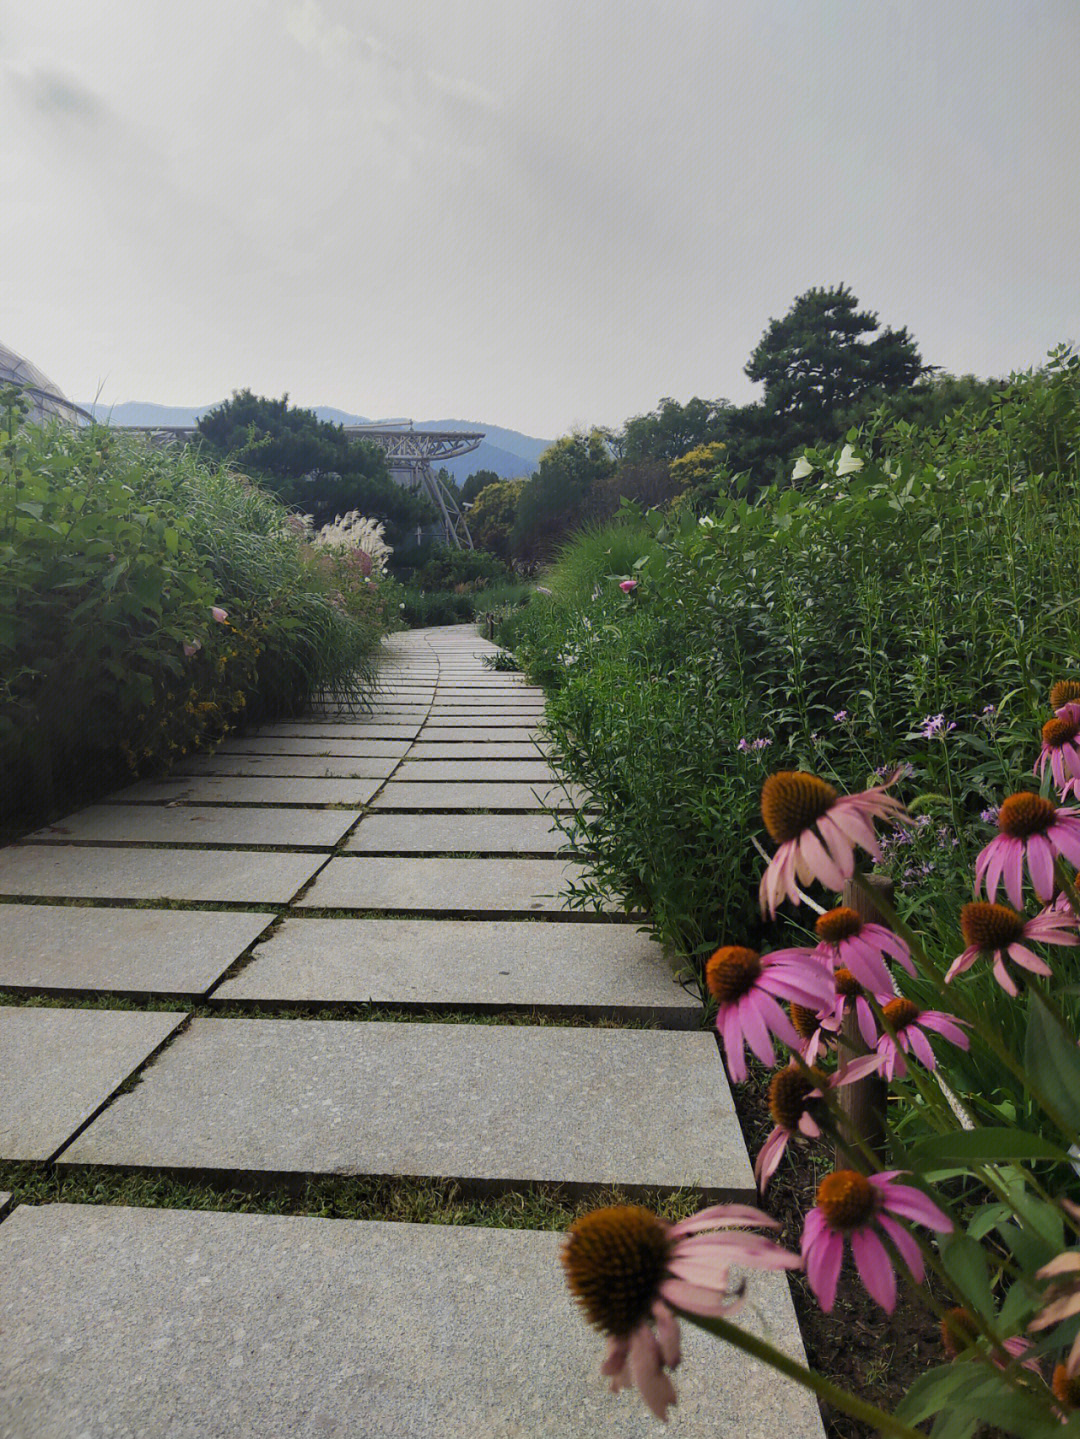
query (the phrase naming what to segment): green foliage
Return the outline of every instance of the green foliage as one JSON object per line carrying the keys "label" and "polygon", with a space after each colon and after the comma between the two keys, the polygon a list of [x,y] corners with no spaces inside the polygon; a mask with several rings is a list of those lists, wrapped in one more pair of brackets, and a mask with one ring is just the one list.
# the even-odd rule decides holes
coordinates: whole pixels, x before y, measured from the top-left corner
{"label": "green foliage", "polygon": [[912,386],[924,370],[917,348],[905,329],[885,329],[872,340],[862,339],[880,330],[876,314],[857,310],[858,300],[845,285],[827,289],[814,288],[796,298],[784,318],[771,321],[744,369],[750,379],[764,384],[764,407],[771,416],[782,416],[818,427],[842,408],[873,392],[889,393]]}
{"label": "green foliage", "polygon": [[461,488],[460,499],[466,503],[472,503],[486,486],[501,483],[501,477],[494,471],[482,469],[469,474]]}
{"label": "green foliage", "polygon": [[[190,451],[160,450],[99,428],[82,431],[19,425],[18,395],[10,391],[1,400],[7,417],[0,462],[0,776],[11,812],[41,813],[91,776],[101,789],[215,738],[241,715],[281,714],[299,709],[317,688],[357,697],[385,619],[373,595],[346,597],[332,575],[322,574],[277,501],[245,480],[200,463]],[[227,611],[227,622],[216,622],[213,609]]]}
{"label": "green foliage", "polygon": [[401,591],[405,603],[400,617],[409,629],[469,622],[486,613],[508,611],[525,602],[534,589],[531,583],[510,579],[482,586],[461,585],[455,590],[437,589],[426,591],[408,585]]}
{"label": "green foliage", "polygon": [[511,557],[519,503],[526,483],[526,481],[499,481],[486,485],[473,502],[467,516],[470,533],[475,544],[505,560]]}
{"label": "green foliage", "polygon": [[340,426],[319,420],[313,411],[288,406],[288,395],[279,400],[259,397],[244,389],[200,419],[198,427],[208,453],[255,478],[286,503],[312,515],[316,529],[353,509],[385,524],[390,544],[398,544],[406,530],[429,523],[434,517],[429,501],[393,483],[379,447],[348,439]]}
{"label": "green foliage", "polygon": [[628,419],[616,444],[622,458],[631,464],[649,461],[674,461],[693,449],[723,440],[732,408],[727,400],[707,401],[696,397],[684,404],[665,396],[654,411]]}
{"label": "green foliage", "polygon": [[459,588],[480,589],[491,583],[508,579],[511,574],[509,567],[496,555],[483,550],[461,550],[441,547],[412,575],[411,586],[427,590]]}
{"label": "green foliage", "polygon": [[519,497],[512,535],[514,553],[525,558],[548,556],[562,535],[588,515],[594,485],[608,476],[615,465],[609,447],[600,431],[595,429],[588,434],[576,432],[557,440],[540,458],[538,470],[524,486]]}
{"label": "green foliage", "polygon": [[[977,839],[978,815],[1022,762],[1033,727],[1046,715],[1046,685],[1080,657],[1080,610],[1062,601],[1074,588],[1072,556],[1080,545],[1080,360],[1063,354],[1043,373],[1020,377],[999,395],[985,417],[962,413],[929,432],[898,425],[882,437],[880,460],[813,452],[805,491],[773,485],[752,498],[730,499],[711,516],[647,517],[658,550],[636,574],[641,583],[629,598],[599,571],[632,573],[629,554],[602,556],[595,531],[567,547],[546,582],[554,597],[531,604],[503,630],[528,670],[553,688],[552,726],[563,761],[598,803],[598,817],[579,817],[600,857],[593,862],[595,882],[646,901],[664,937],[687,955],[746,934],[753,912],[753,855],[746,856],[746,831],[757,831],[756,792],[765,766],[832,772],[845,787],[861,788],[871,770],[907,759],[946,806],[928,833],[947,827],[961,864]],[[939,713],[959,725],[948,746],[920,737],[923,720]],[[897,865],[953,864],[945,851],[919,852],[917,844]]]}

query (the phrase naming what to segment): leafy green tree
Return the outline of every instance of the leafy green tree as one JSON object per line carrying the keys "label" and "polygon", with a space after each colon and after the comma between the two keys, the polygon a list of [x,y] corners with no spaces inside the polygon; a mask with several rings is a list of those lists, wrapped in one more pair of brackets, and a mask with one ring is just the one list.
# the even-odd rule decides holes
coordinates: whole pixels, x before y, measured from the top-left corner
{"label": "leafy green tree", "polygon": [[876,391],[884,395],[910,388],[925,371],[917,347],[906,330],[881,329],[876,313],[858,310],[858,300],[849,288],[843,285],[827,289],[813,288],[797,298],[781,320],[772,320],[743,370],[750,379],[764,384],[764,407],[770,416],[789,417],[803,423],[827,424],[841,407],[849,405]]}
{"label": "leafy green tree", "polygon": [[541,455],[537,471],[525,484],[518,504],[513,533],[514,553],[523,558],[533,558],[549,554],[560,538],[589,514],[594,484],[609,477],[615,464],[603,434],[595,428],[588,434],[576,432],[559,439]]}
{"label": "leafy green tree", "polygon": [[207,452],[250,475],[285,502],[311,514],[317,528],[353,508],[384,523],[390,543],[398,544],[404,532],[433,518],[431,507],[425,497],[411,494],[391,479],[382,451],[372,444],[350,440],[339,426],[319,420],[313,411],[288,406],[287,394],[279,400],[256,396],[246,388],[201,418],[198,426]]}
{"label": "leafy green tree", "polygon": [[619,454],[630,463],[676,460],[692,448],[724,439],[733,408],[727,400],[708,401],[695,397],[684,404],[665,396],[654,411],[627,420],[620,438]]}
{"label": "leafy green tree", "polygon": [[492,470],[481,469],[470,474],[463,483],[461,490],[461,500],[470,504],[486,486],[500,482],[500,476]]}
{"label": "leafy green tree", "polygon": [[473,502],[468,515],[468,521],[474,544],[506,560],[512,556],[512,540],[519,503],[526,484],[525,480],[509,481],[497,480],[484,486]]}

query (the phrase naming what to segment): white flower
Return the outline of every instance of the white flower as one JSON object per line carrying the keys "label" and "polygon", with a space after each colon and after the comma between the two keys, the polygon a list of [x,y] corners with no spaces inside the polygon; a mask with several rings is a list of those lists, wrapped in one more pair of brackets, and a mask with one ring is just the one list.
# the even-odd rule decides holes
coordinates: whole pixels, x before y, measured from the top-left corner
{"label": "white flower", "polygon": [[855,456],[853,448],[849,443],[842,448],[840,459],[837,466],[836,473],[838,477],[861,470],[864,462]]}
{"label": "white flower", "polygon": [[699,518],[699,526],[711,528],[715,526],[715,520],[710,516],[706,515]]}
{"label": "white flower", "polygon": [[805,455],[798,459],[793,469],[791,479],[796,480],[804,478],[812,474],[814,466],[810,462]]}

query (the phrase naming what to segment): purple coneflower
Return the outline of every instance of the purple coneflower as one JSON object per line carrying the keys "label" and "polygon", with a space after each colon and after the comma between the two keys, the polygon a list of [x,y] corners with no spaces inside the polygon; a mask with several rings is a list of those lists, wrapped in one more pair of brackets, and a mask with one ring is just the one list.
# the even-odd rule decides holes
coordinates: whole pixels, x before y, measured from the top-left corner
{"label": "purple coneflower", "polygon": [[1080,777],[1080,748],[1077,741],[1080,730],[1080,704],[1074,702],[1064,705],[1042,728],[1042,747],[1033,772],[1041,778],[1049,764],[1054,783],[1060,791]]}
{"label": "purple coneflower", "polygon": [[722,1038],[731,1079],[741,1083],[747,1076],[744,1047],[747,1043],[758,1058],[771,1068],[777,1061],[770,1035],[775,1035],[793,1049],[799,1049],[799,1035],[777,1000],[782,998],[817,1011],[832,1002],[835,985],[825,966],[799,953],[797,958],[778,958],[741,946],[725,946],[715,951],[706,964],[706,987],[719,1004],[715,1027]]}
{"label": "purple coneflower", "polygon": [[1002,802],[997,819],[999,834],[980,853],[976,862],[976,894],[985,881],[987,900],[995,901],[999,883],[1003,884],[1010,903],[1018,910],[1022,903],[1023,870],[1025,862],[1033,887],[1044,904],[1052,898],[1054,891],[1054,857],[1060,853],[1075,866],[1080,865],[1080,809],[1056,806],[1049,800],[1030,792],[1020,792],[1009,796]]}
{"label": "purple coneflower", "polygon": [[950,1043],[964,1050],[969,1049],[969,1039],[956,1019],[940,1011],[924,1010],[907,998],[897,997],[883,1006],[883,1016],[894,1033],[883,1033],[876,1045],[880,1072],[890,1082],[894,1076],[903,1078],[907,1069],[902,1053],[913,1053],[928,1070],[936,1069],[936,1058],[926,1031],[935,1032]]}
{"label": "purple coneflower", "polygon": [[629,593],[636,589],[638,584],[638,580],[630,578],[624,580],[619,583],[619,588],[625,593]]}
{"label": "purple coneflower", "polygon": [[790,1141],[798,1135],[812,1139],[820,1138],[821,1129],[814,1117],[817,1102],[823,1098],[825,1090],[854,1082],[874,1072],[877,1067],[877,1055],[865,1055],[830,1075],[792,1063],[777,1071],[770,1084],[768,1099],[770,1114],[775,1124],[754,1163],[754,1174],[763,1195]]}
{"label": "purple coneflower", "polygon": [[762,879],[759,894],[762,911],[773,918],[784,895],[797,905],[800,901],[798,887],[817,879],[835,892],[855,873],[855,847],[860,847],[877,860],[881,856],[874,830],[874,819],[891,820],[903,814],[901,803],[884,792],[900,775],[899,769],[885,785],[873,787],[857,795],[843,796],[827,782],[804,772],[779,771],[769,776],[762,789],[761,812],[768,833],[779,846]]}
{"label": "purple coneflower", "polygon": [[896,1278],[891,1258],[876,1231],[878,1225],[891,1240],[916,1282],[922,1282],[925,1266],[917,1243],[895,1216],[917,1222],[940,1232],[952,1232],[952,1222],[920,1189],[892,1182],[899,1171],[889,1171],[867,1177],[849,1169],[827,1174],[818,1187],[815,1205],[805,1221],[801,1247],[808,1280],[824,1312],[832,1312],[845,1242],[849,1240],[860,1277],[872,1298],[890,1314],[896,1306]]}
{"label": "purple coneflower", "polygon": [[953,962],[945,977],[946,982],[969,969],[980,958],[993,958],[993,975],[1001,987],[1014,998],[1018,992],[1016,984],[1006,969],[1006,960],[1044,977],[1052,977],[1051,968],[1027,946],[1027,941],[1073,947],[1078,943],[1076,918],[1069,909],[1048,909],[1030,919],[1006,905],[976,901],[963,906],[960,917],[961,930],[967,947]]}
{"label": "purple coneflower", "polygon": [[600,1372],[611,1381],[612,1392],[636,1385],[650,1411],[665,1421],[668,1407],[677,1403],[675,1389],[665,1369],[674,1369],[680,1361],[680,1331],[675,1309],[705,1316],[721,1316],[736,1311],[743,1301],[744,1285],[728,1286],[729,1266],[777,1270],[801,1267],[799,1258],[761,1235],[736,1231],[752,1226],[779,1229],[779,1224],[757,1209],[740,1205],[716,1205],[673,1225],[640,1206],[621,1206],[594,1211],[572,1222],[561,1256],[570,1288],[589,1322],[607,1335],[609,1347]]}
{"label": "purple coneflower", "polygon": [[914,977],[916,973],[907,944],[884,925],[865,920],[850,906],[840,906],[819,916],[815,923],[815,931],[820,941],[814,953],[833,968],[846,967],[864,987],[876,992],[891,993],[893,987],[890,973],[885,962],[886,954],[897,961]]}
{"label": "purple coneflower", "polygon": [[[947,1357],[953,1361],[978,1343],[980,1331],[970,1310],[958,1306],[946,1310],[939,1325],[942,1345]],[[1000,1370],[1009,1369],[1018,1359],[1023,1367],[1041,1376],[1041,1368],[1038,1358],[1031,1355],[1032,1342],[1018,1335],[1004,1339],[999,1346],[995,1346],[990,1350],[989,1357],[994,1366]]]}
{"label": "purple coneflower", "polygon": [[1074,680],[1060,680],[1051,687],[1049,698],[1051,708],[1056,712],[1068,704],[1080,701],[1080,681]]}
{"label": "purple coneflower", "polygon": [[[820,1020],[822,1030],[836,1034],[841,1030],[848,1013],[854,1008],[858,1030],[868,1049],[875,1050],[879,1037],[877,1020],[868,998],[868,992],[858,981],[849,969],[840,966],[834,973],[836,993],[832,1006],[821,1013]],[[891,985],[887,991],[874,993],[875,1000],[882,1006],[894,997],[895,993]]]}
{"label": "purple coneflower", "polygon": [[[1080,1313],[1080,1250],[1071,1250],[1063,1253],[1035,1272],[1038,1279],[1050,1279],[1054,1281],[1046,1292],[1043,1307],[1029,1323],[1028,1328],[1033,1331],[1039,1331],[1056,1325]],[[1080,1379],[1080,1333],[1073,1342],[1063,1368],[1068,1378],[1072,1380]],[[1078,1217],[1076,1205],[1066,1204],[1074,1220]]]}
{"label": "purple coneflower", "polygon": [[815,1009],[789,1003],[788,1013],[799,1040],[798,1052],[806,1065],[814,1065],[822,1047],[830,1043],[834,1036],[823,1029],[819,1012]]}

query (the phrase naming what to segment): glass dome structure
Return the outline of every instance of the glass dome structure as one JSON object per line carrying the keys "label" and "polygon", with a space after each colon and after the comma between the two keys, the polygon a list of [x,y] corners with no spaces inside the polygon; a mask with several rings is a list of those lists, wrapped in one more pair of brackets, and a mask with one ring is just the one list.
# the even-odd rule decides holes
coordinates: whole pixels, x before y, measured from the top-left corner
{"label": "glass dome structure", "polygon": [[63,392],[34,365],[0,343],[0,386],[12,384],[21,387],[31,407],[26,419],[31,423],[43,424],[53,420],[60,420],[73,426],[92,419],[87,412],[67,399]]}

